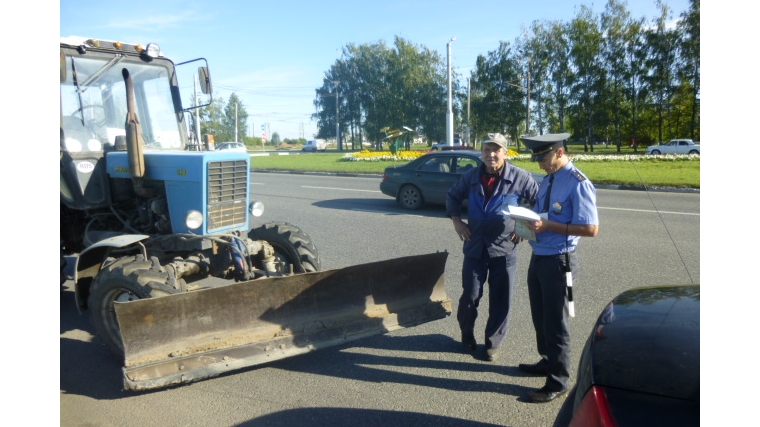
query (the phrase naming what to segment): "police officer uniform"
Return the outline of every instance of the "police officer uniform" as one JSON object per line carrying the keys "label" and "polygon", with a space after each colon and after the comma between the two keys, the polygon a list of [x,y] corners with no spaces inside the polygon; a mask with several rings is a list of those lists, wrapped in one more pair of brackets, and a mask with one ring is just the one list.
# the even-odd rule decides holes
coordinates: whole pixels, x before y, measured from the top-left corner
{"label": "police officer uniform", "polygon": [[[519,369],[535,374],[546,375],[546,385],[528,397],[535,402],[544,402],[552,400],[566,391],[570,372],[570,338],[568,324],[568,293],[566,275],[569,267],[574,281],[578,270],[578,262],[575,251],[581,237],[566,234],[569,224],[598,225],[598,217],[595,188],[590,180],[568,160],[566,164],[544,178],[541,184],[534,210],[549,220],[561,224],[567,224],[564,233],[547,230],[536,234],[536,241],[529,241],[533,251],[529,266],[527,280],[532,319],[536,335],[537,349],[541,359],[538,363],[530,365],[520,364]],[[570,135],[562,132],[521,139],[532,152],[532,161],[540,161],[543,157],[560,148],[566,148],[565,141]]]}

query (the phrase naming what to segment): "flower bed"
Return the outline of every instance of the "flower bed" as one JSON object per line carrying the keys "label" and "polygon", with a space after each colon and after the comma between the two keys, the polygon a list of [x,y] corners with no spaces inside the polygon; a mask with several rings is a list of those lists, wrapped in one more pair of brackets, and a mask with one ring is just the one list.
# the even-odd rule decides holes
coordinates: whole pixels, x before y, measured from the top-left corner
{"label": "flower bed", "polygon": [[[395,155],[389,151],[377,151],[363,150],[356,153],[349,153],[340,159],[340,161],[366,161],[370,162],[391,161],[410,161],[433,151],[412,150],[400,151]],[[518,153],[510,148],[508,151],[508,157],[518,157]]]}
{"label": "flower bed", "polygon": [[[579,154],[569,153],[570,158],[575,162],[605,162],[658,161],[665,162],[688,161],[700,161],[700,155],[695,154],[675,155],[670,154],[662,155],[632,154],[615,154],[609,155]],[[389,151],[377,151],[363,150],[359,152],[346,154],[339,161],[361,161],[370,162],[393,161],[410,161],[429,153],[432,151],[413,150],[400,151],[395,155]],[[512,149],[508,149],[508,158],[511,160],[530,161],[531,154],[520,154]]]}

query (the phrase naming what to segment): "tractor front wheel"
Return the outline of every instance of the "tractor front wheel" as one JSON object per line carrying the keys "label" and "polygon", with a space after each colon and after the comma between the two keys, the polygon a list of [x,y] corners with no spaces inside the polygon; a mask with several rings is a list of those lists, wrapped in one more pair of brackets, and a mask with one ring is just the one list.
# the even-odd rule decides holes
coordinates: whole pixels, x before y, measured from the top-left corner
{"label": "tractor front wheel", "polygon": [[112,353],[124,360],[124,349],[115,310],[115,302],[126,302],[140,299],[160,297],[177,293],[184,288],[181,284],[182,279],[177,280],[163,268],[155,257],[146,261],[142,254],[120,258],[104,267],[93,280],[88,303],[90,312],[90,317],[98,335]]}

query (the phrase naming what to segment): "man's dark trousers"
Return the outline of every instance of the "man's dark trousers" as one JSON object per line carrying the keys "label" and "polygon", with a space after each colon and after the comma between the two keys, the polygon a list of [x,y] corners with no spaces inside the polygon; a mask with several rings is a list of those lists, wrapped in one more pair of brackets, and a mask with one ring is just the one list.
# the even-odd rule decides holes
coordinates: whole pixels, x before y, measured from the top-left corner
{"label": "man's dark trousers", "polygon": [[[542,358],[542,363],[546,362],[547,374],[546,386],[555,391],[563,390],[567,388],[570,371],[570,337],[566,304],[566,295],[567,289],[565,275],[566,261],[565,254],[545,256],[538,256],[533,254],[530,261],[527,280],[532,319],[536,333],[537,349]],[[578,267],[578,262],[576,253],[570,253],[568,256],[574,281],[577,277]]]}
{"label": "man's dark trousers", "polygon": [[464,339],[474,331],[474,326],[478,314],[477,310],[480,300],[483,295],[486,279],[489,286],[488,290],[489,310],[485,331],[486,348],[499,349],[508,329],[509,312],[517,267],[517,251],[512,251],[509,255],[493,258],[489,258],[484,248],[484,254],[480,259],[465,256],[462,272],[462,278],[463,292],[459,302],[457,317]]}

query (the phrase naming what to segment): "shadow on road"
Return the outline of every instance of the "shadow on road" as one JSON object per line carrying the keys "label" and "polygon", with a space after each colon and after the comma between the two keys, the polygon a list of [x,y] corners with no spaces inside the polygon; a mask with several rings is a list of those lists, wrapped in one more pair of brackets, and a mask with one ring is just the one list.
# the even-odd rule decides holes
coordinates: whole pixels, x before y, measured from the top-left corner
{"label": "shadow on road", "polygon": [[[60,387],[61,393],[87,396],[96,399],[117,399],[126,396],[122,391],[121,372],[121,366],[115,356],[111,354],[107,347],[94,336],[94,329],[89,321],[88,315],[79,313],[74,301],[74,292],[70,290],[61,291],[60,322]],[[79,336],[89,336],[90,342]]]}
{"label": "shadow on road", "polygon": [[366,211],[389,215],[408,215],[446,218],[446,213],[445,206],[427,204],[417,210],[411,210],[405,209],[400,206],[392,199],[344,198],[346,199],[336,199],[321,201],[313,203],[314,206],[329,209],[360,211]]}
{"label": "shadow on road", "polygon": [[350,427],[360,426],[365,427],[409,426],[464,427],[481,427],[496,426],[496,424],[486,423],[455,418],[421,413],[347,408],[301,408],[290,410],[282,411],[266,415],[237,425],[241,427],[289,427],[298,425],[315,426]]}
{"label": "shadow on road", "polygon": [[[219,378],[269,366],[292,371],[367,382],[408,384],[423,387],[469,392],[489,392],[519,397],[529,392],[528,388],[510,383],[509,376],[520,376],[517,368],[481,362],[474,359],[470,362],[457,361],[443,355],[441,359],[431,358],[427,355],[417,358],[418,352],[433,353],[462,353],[461,343],[445,335],[436,334],[425,336],[403,337],[384,335],[370,337],[335,347],[223,374]],[[79,314],[75,306],[73,291],[61,292],[60,385],[61,393],[86,396],[99,400],[118,399],[144,393],[122,391],[122,365],[97,338],[87,316]],[[488,382],[408,373],[416,368],[423,369],[433,369],[439,372],[455,371],[460,372],[493,372],[504,376],[504,381]],[[363,347],[387,350],[409,355],[402,357],[359,353],[344,350]],[[385,415],[399,420],[389,425],[406,425],[405,417],[423,417],[419,414],[390,413]],[[280,422],[274,417],[269,425],[287,425],[293,413],[280,413]],[[340,410],[332,425],[342,425],[339,420],[348,419]],[[454,420],[442,418],[439,425],[454,425]],[[89,340],[69,337],[73,334],[84,335],[89,334]],[[325,417],[333,412],[324,410],[318,417]],[[388,366],[397,366],[406,373],[392,370]],[[427,420],[420,425],[432,425]],[[166,389],[159,389],[151,392],[159,392]]]}

